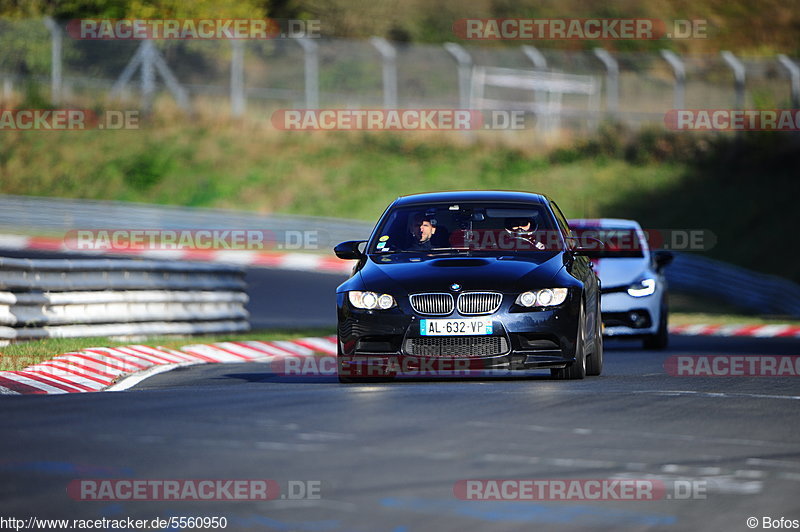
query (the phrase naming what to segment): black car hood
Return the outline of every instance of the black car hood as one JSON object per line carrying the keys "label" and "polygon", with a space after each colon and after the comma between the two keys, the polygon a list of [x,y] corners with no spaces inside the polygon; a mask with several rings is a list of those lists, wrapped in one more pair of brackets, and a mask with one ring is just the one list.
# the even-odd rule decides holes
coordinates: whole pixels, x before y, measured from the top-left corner
{"label": "black car hood", "polygon": [[528,255],[482,256],[444,256],[401,253],[388,255],[370,255],[360,273],[364,290],[386,291],[398,286],[407,293],[427,291],[450,291],[451,284],[458,283],[463,290],[491,290],[511,293],[529,289],[546,287],[564,265],[563,252],[543,252]]}

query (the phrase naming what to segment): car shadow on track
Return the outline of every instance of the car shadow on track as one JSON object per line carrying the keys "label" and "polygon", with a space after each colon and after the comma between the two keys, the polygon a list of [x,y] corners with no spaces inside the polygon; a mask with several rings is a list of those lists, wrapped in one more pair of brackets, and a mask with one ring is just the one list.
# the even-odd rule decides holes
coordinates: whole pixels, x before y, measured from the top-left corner
{"label": "car shadow on track", "polygon": [[336,384],[349,385],[412,382],[416,383],[427,382],[435,383],[446,382],[487,382],[524,380],[537,381],[553,381],[549,374],[535,373],[528,373],[520,375],[484,376],[434,376],[402,376],[391,379],[368,381],[344,384],[340,383],[336,375],[301,375],[293,376],[264,372],[257,373],[234,373],[222,375],[216,378],[237,379],[245,382],[258,383],[281,383],[304,384]]}

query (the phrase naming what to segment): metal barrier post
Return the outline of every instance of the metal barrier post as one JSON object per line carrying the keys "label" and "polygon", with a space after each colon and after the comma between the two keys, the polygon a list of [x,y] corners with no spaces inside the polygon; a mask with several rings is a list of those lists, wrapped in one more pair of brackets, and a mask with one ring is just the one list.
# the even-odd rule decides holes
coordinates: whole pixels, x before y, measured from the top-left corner
{"label": "metal barrier post", "polygon": [[469,53],[461,46],[455,43],[445,43],[443,47],[456,59],[458,66],[460,109],[467,109],[471,108],[470,102],[471,100],[471,80],[470,80],[473,62]]}
{"label": "metal barrier post", "polygon": [[791,100],[793,109],[796,109],[800,108],[800,67],[787,56],[783,54],[778,54],[778,60],[787,70],[791,77]]}
{"label": "metal barrier post", "polygon": [[618,63],[608,51],[596,47],[593,51],[596,57],[603,63],[607,70],[606,103],[606,112],[615,116],[618,111],[619,89],[619,70]]}
{"label": "metal barrier post", "polygon": [[318,45],[315,41],[305,38],[297,38],[296,41],[304,49],[304,75],[305,105],[306,109],[317,109],[319,106],[319,62]]}
{"label": "metal barrier post", "polygon": [[51,99],[53,103],[59,103],[61,100],[62,86],[62,60],[63,32],[57,23],[50,17],[45,17],[44,22],[51,35]]}
{"label": "metal barrier post", "polygon": [[745,82],[746,72],[743,64],[731,51],[721,51],[720,53],[723,59],[729,66],[732,70],[734,74],[736,97],[736,109],[743,109],[745,105]]}
{"label": "metal barrier post", "polygon": [[380,37],[372,37],[370,40],[371,44],[377,49],[382,58],[383,95],[384,103],[384,108],[389,109],[397,108],[398,101],[397,80],[396,50],[389,42]]}
{"label": "metal barrier post", "polygon": [[685,103],[684,99],[685,89],[685,82],[686,78],[685,67],[678,55],[669,50],[661,50],[661,55],[670,65],[674,71],[675,79],[673,106],[676,109],[683,109]]}
{"label": "metal barrier post", "polygon": [[239,117],[243,115],[246,107],[246,99],[244,85],[244,46],[242,41],[234,38],[231,42],[232,49],[230,91],[231,105],[231,113],[233,117]]}
{"label": "metal barrier post", "polygon": [[523,52],[526,56],[533,64],[536,69],[543,70],[547,70],[547,63],[546,59],[542,53],[538,49],[533,46],[529,45],[523,45],[521,48]]}

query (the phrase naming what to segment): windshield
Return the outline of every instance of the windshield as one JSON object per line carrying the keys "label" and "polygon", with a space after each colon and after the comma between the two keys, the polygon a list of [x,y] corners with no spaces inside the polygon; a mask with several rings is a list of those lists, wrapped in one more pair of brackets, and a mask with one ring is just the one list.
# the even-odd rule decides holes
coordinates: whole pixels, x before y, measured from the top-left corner
{"label": "windshield", "polygon": [[598,247],[596,239],[603,243],[603,247],[597,256],[604,258],[621,258],[644,257],[644,251],[648,249],[645,237],[642,231],[631,227],[595,226],[588,225],[584,226],[571,223],[570,226],[580,246],[593,249]]}
{"label": "windshield", "polygon": [[562,240],[551,215],[544,205],[532,204],[507,204],[452,203],[407,206],[394,209],[385,218],[367,252],[381,254],[399,252],[436,252],[440,253],[477,251],[482,252],[536,252],[557,250],[563,247]]}

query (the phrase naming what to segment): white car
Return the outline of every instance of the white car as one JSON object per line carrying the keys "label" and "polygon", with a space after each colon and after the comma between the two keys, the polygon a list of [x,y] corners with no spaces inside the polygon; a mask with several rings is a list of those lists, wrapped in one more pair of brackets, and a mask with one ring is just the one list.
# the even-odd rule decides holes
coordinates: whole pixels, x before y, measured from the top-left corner
{"label": "white car", "polygon": [[642,338],[644,349],[664,349],[668,342],[668,308],[667,285],[663,270],[674,258],[669,251],[650,251],[645,233],[637,221],[622,219],[603,218],[599,219],[575,219],[569,221],[570,227],[581,240],[590,240],[595,237],[606,245],[600,258],[592,259],[593,266],[601,282],[601,311],[605,337]]}

